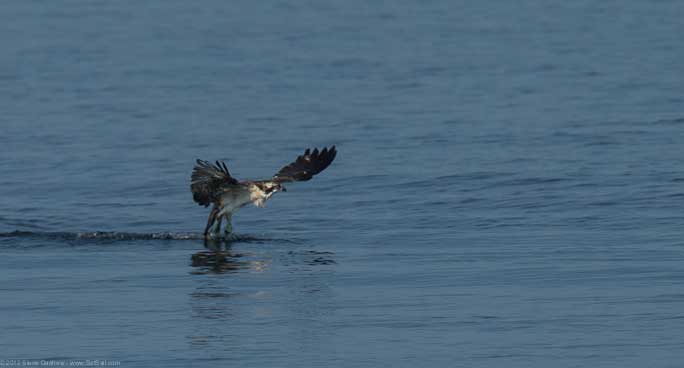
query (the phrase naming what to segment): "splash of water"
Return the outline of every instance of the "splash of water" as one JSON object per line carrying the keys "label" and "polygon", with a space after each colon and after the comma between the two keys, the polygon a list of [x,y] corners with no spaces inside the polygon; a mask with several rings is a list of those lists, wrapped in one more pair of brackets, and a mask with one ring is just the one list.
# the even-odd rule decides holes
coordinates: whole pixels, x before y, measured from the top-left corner
{"label": "splash of water", "polygon": [[[45,239],[66,241],[77,240],[95,240],[118,241],[145,240],[171,240],[175,241],[182,240],[204,240],[203,234],[197,233],[160,232],[146,233],[118,232],[93,231],[95,232],[45,232],[23,231],[16,230],[9,232],[0,232],[0,238],[28,238]],[[242,235],[234,234],[228,239],[222,239],[231,242],[240,241],[267,241],[272,239],[257,237],[249,235]]]}

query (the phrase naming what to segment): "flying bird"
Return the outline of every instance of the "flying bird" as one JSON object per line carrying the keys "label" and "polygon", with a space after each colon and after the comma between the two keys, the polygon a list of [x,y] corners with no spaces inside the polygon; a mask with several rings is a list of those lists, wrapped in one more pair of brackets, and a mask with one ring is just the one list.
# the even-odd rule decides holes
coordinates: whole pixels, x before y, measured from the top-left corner
{"label": "flying bird", "polygon": [[198,159],[191,175],[191,189],[194,201],[204,207],[212,206],[204,232],[204,238],[219,238],[223,219],[227,221],[224,231],[226,238],[232,233],[232,215],[240,208],[250,203],[254,204],[258,207],[263,207],[275,192],[286,191],[283,183],[299,181],[307,181],[328,167],[333,161],[337,153],[335,146],[318,151],[318,147],[313,150],[308,149],[293,162],[281,168],[272,178],[264,180],[238,180],[232,177],[227,167],[223,161],[217,161],[213,164],[203,160]]}

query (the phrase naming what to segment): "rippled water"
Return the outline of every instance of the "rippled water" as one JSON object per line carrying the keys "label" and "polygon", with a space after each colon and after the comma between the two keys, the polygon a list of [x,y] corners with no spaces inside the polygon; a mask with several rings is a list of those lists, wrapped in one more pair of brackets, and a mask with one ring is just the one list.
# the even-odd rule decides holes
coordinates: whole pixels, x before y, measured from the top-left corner
{"label": "rippled water", "polygon": [[[0,173],[0,359],[110,359],[124,366],[563,366],[678,366],[684,357],[684,280],[682,227],[684,198],[683,25],[681,2],[522,1],[505,3],[440,1],[387,3],[189,2],[173,1],[140,3],[131,1],[7,2],[0,13]],[[238,178],[267,178],[309,146],[337,144],[339,155],[331,167],[312,181],[291,186],[261,209],[246,208],[234,216],[235,242],[204,244],[199,235],[209,211],[192,203],[188,179],[195,159],[224,159]]]}

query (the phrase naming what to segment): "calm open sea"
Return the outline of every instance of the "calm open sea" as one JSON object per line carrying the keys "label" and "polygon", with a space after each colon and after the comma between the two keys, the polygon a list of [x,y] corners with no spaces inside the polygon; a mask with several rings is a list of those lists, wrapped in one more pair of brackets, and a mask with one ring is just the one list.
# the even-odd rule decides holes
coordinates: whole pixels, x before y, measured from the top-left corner
{"label": "calm open sea", "polygon": [[[111,360],[124,366],[357,367],[677,367],[684,361],[684,66],[684,1],[404,1],[388,2],[202,1],[58,1],[8,0],[0,13],[0,359]],[[193,203],[188,180],[195,159],[225,160],[237,178],[267,178],[310,146],[338,145],[338,158],[322,175],[277,194],[264,209],[244,208],[233,219],[240,239],[230,244],[205,244],[199,239],[209,211]]]}

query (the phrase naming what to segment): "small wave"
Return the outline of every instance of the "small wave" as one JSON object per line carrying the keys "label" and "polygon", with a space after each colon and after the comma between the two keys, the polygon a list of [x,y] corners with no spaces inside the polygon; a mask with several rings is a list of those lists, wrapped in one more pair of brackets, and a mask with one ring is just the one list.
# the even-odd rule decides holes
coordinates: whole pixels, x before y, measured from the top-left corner
{"label": "small wave", "polygon": [[677,125],[684,124],[684,118],[672,118],[668,119],[662,119],[654,121],[651,122],[651,125]]}

